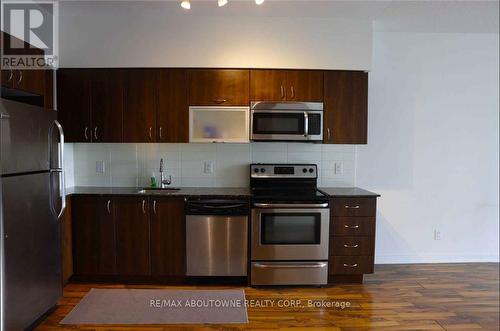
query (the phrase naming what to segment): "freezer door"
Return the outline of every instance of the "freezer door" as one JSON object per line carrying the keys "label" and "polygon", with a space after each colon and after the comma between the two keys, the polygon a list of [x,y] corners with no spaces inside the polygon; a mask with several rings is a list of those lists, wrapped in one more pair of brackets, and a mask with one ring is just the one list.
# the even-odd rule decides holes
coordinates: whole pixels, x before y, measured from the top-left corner
{"label": "freezer door", "polygon": [[57,219],[50,207],[50,191],[49,186],[50,172],[18,176],[2,177],[1,182],[3,200],[2,202],[4,230],[4,255],[3,286],[4,324],[5,330],[23,330],[57,303],[62,294],[60,263],[59,226]]}
{"label": "freezer door", "polygon": [[0,122],[1,128],[1,135],[0,142],[2,145],[1,152],[1,175],[5,175],[27,173],[48,170],[50,169],[49,147],[51,144],[51,136],[52,128],[56,119],[56,112],[37,107],[2,99],[1,102],[1,113],[3,118]]}

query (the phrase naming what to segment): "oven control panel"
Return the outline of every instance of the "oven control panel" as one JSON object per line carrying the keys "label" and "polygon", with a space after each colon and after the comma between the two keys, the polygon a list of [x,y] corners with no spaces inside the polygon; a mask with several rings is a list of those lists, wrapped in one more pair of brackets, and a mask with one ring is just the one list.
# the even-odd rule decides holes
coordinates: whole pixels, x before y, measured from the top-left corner
{"label": "oven control panel", "polygon": [[250,176],[253,178],[317,178],[317,165],[315,164],[251,164],[250,169]]}

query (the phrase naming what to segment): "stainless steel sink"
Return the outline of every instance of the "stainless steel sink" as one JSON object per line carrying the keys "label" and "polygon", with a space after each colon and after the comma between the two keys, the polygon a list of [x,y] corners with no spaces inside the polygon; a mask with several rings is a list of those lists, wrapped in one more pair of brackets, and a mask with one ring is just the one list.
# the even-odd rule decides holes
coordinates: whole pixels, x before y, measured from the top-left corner
{"label": "stainless steel sink", "polygon": [[181,189],[179,188],[143,188],[138,191],[139,194],[172,194],[177,192]]}

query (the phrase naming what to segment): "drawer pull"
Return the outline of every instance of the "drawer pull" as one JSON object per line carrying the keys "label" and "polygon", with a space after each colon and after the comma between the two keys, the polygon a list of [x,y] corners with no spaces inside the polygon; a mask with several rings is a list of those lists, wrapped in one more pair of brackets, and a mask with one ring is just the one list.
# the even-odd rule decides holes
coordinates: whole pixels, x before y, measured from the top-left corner
{"label": "drawer pull", "polygon": [[343,266],[346,267],[352,268],[356,268],[358,265],[357,263],[353,264],[345,264],[344,262]]}
{"label": "drawer pull", "polygon": [[348,224],[344,225],[345,228],[352,229],[358,229],[359,227],[359,225],[346,225]]}
{"label": "drawer pull", "polygon": [[221,104],[226,102],[228,100],[226,99],[214,99],[213,101],[218,104]]}
{"label": "drawer pull", "polygon": [[359,205],[353,206],[345,205],[344,207],[347,209],[359,209],[360,207]]}
{"label": "drawer pull", "polygon": [[350,245],[346,244],[342,245],[346,248],[358,248],[359,246],[358,244]]}

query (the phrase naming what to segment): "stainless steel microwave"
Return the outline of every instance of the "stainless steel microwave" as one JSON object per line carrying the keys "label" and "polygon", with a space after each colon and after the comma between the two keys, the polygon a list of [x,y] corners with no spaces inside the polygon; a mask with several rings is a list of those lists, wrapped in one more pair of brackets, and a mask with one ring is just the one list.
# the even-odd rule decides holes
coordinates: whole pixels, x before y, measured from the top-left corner
{"label": "stainless steel microwave", "polygon": [[323,103],[313,102],[287,102],[281,103],[260,101],[251,103],[251,140],[256,141],[301,141],[318,142],[323,140]]}

